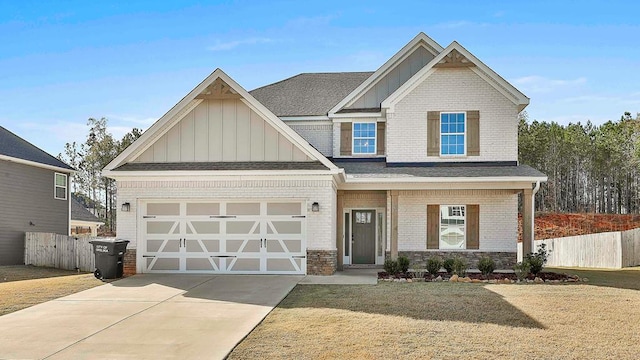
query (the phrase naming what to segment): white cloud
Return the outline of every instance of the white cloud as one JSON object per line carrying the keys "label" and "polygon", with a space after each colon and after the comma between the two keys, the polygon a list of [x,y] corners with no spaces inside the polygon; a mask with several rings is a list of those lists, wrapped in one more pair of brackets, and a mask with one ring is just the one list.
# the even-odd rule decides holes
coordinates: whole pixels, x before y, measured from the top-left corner
{"label": "white cloud", "polygon": [[587,83],[587,77],[581,77],[574,79],[565,80],[561,79],[552,79],[536,75],[532,75],[515,79],[511,81],[514,85],[521,87],[523,91],[542,93],[548,93],[560,89],[564,89],[568,87],[578,87]]}
{"label": "white cloud", "polygon": [[213,51],[223,51],[230,50],[242,45],[248,45],[265,44],[274,42],[276,40],[269,38],[254,37],[250,38],[224,42],[218,40],[215,45],[209,46],[206,50]]}
{"label": "white cloud", "polygon": [[155,117],[140,117],[128,115],[112,115],[114,114],[105,116],[112,122],[115,121],[115,122],[126,123],[134,125],[140,125],[136,127],[140,127],[147,128],[159,119]]}

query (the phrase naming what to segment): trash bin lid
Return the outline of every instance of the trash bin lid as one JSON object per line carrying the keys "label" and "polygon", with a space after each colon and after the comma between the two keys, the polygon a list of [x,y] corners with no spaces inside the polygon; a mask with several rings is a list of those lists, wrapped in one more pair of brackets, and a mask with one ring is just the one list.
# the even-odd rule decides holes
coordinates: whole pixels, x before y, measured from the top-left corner
{"label": "trash bin lid", "polygon": [[131,242],[129,240],[119,239],[114,239],[107,238],[103,239],[97,239],[89,241],[90,244],[112,244],[127,243]]}

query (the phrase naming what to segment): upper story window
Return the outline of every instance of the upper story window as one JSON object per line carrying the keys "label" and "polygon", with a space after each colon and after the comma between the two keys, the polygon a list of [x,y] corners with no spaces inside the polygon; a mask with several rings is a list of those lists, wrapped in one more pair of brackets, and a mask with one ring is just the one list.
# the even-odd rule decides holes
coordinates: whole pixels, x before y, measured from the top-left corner
{"label": "upper story window", "polygon": [[466,245],[466,213],[465,215],[466,206],[462,205],[444,205],[440,207],[440,230],[439,249],[465,249]]}
{"label": "upper story window", "polygon": [[54,188],[54,198],[56,199],[67,200],[67,174],[55,173]]}
{"label": "upper story window", "polygon": [[456,113],[441,113],[440,116],[441,155],[466,155],[466,115],[463,111]]}
{"label": "upper story window", "polygon": [[376,154],[376,123],[372,122],[365,123],[353,123],[353,154]]}

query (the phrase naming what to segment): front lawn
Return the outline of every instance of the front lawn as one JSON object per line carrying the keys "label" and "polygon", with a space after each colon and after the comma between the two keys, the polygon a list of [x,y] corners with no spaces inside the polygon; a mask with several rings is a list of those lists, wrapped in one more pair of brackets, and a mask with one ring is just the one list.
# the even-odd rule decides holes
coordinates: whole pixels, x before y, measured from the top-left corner
{"label": "front lawn", "polygon": [[103,284],[103,282],[97,279],[90,273],[80,273],[72,271],[30,266],[0,266],[0,316],[44,302],[68,295]]}
{"label": "front lawn", "polygon": [[230,355],[231,359],[265,358],[296,359],[312,358],[317,359],[350,358],[364,359],[431,358],[490,358],[637,359],[640,327],[640,291],[627,288],[626,283],[640,284],[640,271],[594,272],[579,275],[590,277],[590,283],[574,284],[507,285],[442,283],[381,283],[377,285],[299,285],[289,295]]}

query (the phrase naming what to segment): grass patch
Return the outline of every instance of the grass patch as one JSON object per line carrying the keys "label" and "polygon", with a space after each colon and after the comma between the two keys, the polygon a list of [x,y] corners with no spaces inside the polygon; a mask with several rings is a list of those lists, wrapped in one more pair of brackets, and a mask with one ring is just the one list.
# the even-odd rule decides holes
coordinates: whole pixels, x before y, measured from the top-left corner
{"label": "grass patch", "polygon": [[96,279],[93,274],[81,273],[74,271],[28,266],[0,266],[0,316],[44,302],[104,284],[100,280]]}
{"label": "grass patch", "polygon": [[545,270],[560,273],[565,273],[578,275],[582,278],[587,277],[589,280],[588,284],[598,286],[615,287],[613,288],[640,290],[640,267],[632,267],[623,269],[611,270],[575,268],[545,268]]}
{"label": "grass patch", "polygon": [[[625,284],[628,274],[608,273],[599,278],[591,273],[589,284],[498,285],[484,284],[414,283],[410,284],[384,283],[375,286],[307,285],[297,286],[289,295],[230,355],[231,359],[267,358],[282,359],[307,359],[358,358],[364,359],[429,358],[602,358],[637,359],[637,335],[640,331],[640,291],[600,284]],[[640,271],[633,271],[630,280],[640,283]]]}

